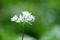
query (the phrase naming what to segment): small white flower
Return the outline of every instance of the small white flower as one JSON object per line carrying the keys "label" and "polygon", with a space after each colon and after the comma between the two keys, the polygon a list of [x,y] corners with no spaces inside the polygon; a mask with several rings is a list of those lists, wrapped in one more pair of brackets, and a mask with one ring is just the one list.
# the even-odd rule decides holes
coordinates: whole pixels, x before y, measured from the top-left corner
{"label": "small white flower", "polygon": [[12,17],[11,20],[12,21],[16,21],[18,18],[18,16],[16,15]]}
{"label": "small white flower", "polygon": [[22,14],[25,19],[31,15],[32,14],[26,11],[23,11]]}
{"label": "small white flower", "polygon": [[26,20],[34,22],[35,21],[35,17],[31,15],[26,19]]}
{"label": "small white flower", "polygon": [[11,21],[14,21],[18,23],[22,22],[26,22],[30,24],[32,24],[29,22],[34,22],[35,21],[35,17],[31,15],[32,14],[27,11],[23,11],[22,14],[21,14],[18,16],[16,15],[11,18]]}
{"label": "small white flower", "polygon": [[23,17],[20,13],[19,18],[20,22],[24,22]]}
{"label": "small white flower", "polygon": [[32,14],[27,11],[23,11],[22,14],[26,16],[30,15]]}

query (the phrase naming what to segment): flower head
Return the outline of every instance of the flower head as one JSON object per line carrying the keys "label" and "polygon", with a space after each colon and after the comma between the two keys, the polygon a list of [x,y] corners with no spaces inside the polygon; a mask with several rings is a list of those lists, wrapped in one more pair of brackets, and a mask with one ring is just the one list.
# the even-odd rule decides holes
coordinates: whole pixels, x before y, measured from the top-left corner
{"label": "flower head", "polygon": [[24,11],[19,15],[18,16],[16,15],[11,18],[11,21],[14,21],[18,23],[23,22],[29,23],[30,25],[30,22],[34,22],[35,21],[35,17],[31,15],[32,14],[27,11]]}

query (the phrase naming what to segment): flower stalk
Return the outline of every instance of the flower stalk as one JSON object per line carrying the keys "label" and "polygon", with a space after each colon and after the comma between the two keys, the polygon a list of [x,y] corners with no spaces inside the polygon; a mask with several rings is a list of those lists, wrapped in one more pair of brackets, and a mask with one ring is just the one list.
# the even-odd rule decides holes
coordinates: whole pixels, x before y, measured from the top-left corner
{"label": "flower stalk", "polygon": [[24,40],[24,30],[25,22],[23,23],[22,34],[22,40]]}

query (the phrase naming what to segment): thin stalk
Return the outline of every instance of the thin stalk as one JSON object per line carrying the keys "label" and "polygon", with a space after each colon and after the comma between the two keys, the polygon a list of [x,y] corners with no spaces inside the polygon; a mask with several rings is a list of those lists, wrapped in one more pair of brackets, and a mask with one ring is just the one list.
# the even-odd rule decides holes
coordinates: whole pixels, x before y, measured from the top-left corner
{"label": "thin stalk", "polygon": [[25,23],[23,23],[22,34],[22,40],[24,39],[24,27]]}

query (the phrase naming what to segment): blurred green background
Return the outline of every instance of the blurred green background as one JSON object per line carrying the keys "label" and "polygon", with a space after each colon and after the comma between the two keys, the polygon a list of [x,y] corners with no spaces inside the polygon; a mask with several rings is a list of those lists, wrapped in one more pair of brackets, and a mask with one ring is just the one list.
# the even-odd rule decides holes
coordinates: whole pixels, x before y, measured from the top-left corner
{"label": "blurred green background", "polygon": [[32,13],[36,18],[35,22],[33,23],[32,24],[32,25],[27,24],[25,25],[24,34],[26,34],[30,36],[35,38],[37,40],[60,40],[60,33],[59,35],[60,29],[59,31],[60,27],[60,0],[0,0],[0,40],[16,40],[19,34],[20,35],[22,33],[22,31],[21,33],[22,28],[21,24],[15,23],[16,22],[11,22],[11,17],[15,15],[16,14],[18,14],[22,12],[23,11],[28,11]]}

